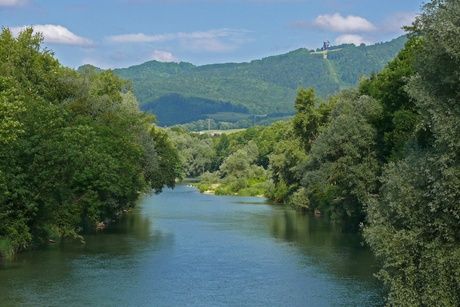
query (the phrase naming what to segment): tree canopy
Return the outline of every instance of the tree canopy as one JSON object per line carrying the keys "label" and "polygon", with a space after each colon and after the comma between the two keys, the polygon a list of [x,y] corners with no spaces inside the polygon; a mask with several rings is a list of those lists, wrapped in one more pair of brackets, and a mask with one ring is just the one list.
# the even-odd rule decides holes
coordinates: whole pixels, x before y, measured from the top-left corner
{"label": "tree canopy", "polygon": [[99,72],[87,71],[80,74],[70,69],[62,67],[49,50],[41,48],[42,37],[28,28],[15,38],[8,29],[4,29],[0,35],[0,257],[11,257],[15,252],[33,245],[45,244],[50,240],[69,238],[81,238],[82,231],[94,229],[96,223],[113,221],[125,210],[133,207],[141,194],[153,190],[159,192],[163,186],[174,186],[176,177],[180,175],[180,163],[176,149],[166,134],[152,124],[152,116],[141,112],[127,82],[120,79],[110,71]]}

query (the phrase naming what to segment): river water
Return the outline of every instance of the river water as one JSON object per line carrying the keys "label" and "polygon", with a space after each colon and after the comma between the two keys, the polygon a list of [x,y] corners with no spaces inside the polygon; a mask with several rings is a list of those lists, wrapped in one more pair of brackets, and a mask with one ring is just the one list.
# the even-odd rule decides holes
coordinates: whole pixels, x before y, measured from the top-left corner
{"label": "river water", "polygon": [[121,222],[107,232],[86,237],[86,244],[72,243],[60,244],[44,249],[23,253],[15,261],[0,268],[0,306],[370,306],[383,304],[380,288],[372,276],[376,269],[376,263],[368,249],[362,246],[362,239],[358,235],[343,232],[323,219],[301,214],[293,210],[267,204],[261,198],[202,195],[192,188],[181,185],[175,189],[145,198],[138,207],[124,217]]}

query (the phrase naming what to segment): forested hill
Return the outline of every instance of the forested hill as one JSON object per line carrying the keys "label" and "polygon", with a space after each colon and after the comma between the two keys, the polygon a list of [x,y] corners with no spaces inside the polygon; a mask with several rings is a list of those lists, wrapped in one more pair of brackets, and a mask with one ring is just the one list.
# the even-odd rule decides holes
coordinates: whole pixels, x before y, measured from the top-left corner
{"label": "forested hill", "polygon": [[403,47],[407,37],[403,36],[389,42],[366,46],[343,45],[334,47],[328,53],[328,58],[324,59],[323,53],[300,49],[284,54],[244,63],[233,63],[198,66],[188,63],[163,63],[155,61],[150,61],[143,64],[121,69],[115,69],[115,73],[123,78],[132,80],[135,93],[141,104],[151,103],[168,94],[177,94],[187,97],[203,98],[218,101],[223,101],[246,107],[251,113],[293,112],[293,103],[297,89],[301,87],[314,87],[319,96],[324,97],[337,92],[346,87],[356,85],[361,76],[380,71]]}

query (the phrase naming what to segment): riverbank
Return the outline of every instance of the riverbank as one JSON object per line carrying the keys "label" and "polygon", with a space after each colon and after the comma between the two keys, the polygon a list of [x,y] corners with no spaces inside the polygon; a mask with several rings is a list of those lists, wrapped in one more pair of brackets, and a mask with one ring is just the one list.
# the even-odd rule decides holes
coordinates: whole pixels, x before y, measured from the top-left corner
{"label": "riverbank", "polygon": [[325,220],[306,215],[289,208],[266,204],[264,199],[251,197],[215,196],[205,195],[186,185],[179,185],[173,190],[168,189],[157,195],[146,195],[139,206],[122,216],[120,222],[113,224],[106,232],[87,235],[85,245],[69,242],[20,254],[16,262],[0,270],[0,297],[4,306],[153,306],[306,306],[356,305],[377,306],[382,302],[379,287],[372,275],[377,265],[368,248],[360,246],[361,238],[358,234],[344,233]]}
{"label": "riverbank", "polygon": [[233,196],[242,196],[263,198],[267,198],[267,190],[268,184],[266,181],[262,181],[255,179],[257,180],[248,180],[244,181],[240,180],[220,180],[217,182],[200,181],[192,184],[192,186],[198,189],[201,193],[209,195],[217,195],[224,196],[222,195]]}

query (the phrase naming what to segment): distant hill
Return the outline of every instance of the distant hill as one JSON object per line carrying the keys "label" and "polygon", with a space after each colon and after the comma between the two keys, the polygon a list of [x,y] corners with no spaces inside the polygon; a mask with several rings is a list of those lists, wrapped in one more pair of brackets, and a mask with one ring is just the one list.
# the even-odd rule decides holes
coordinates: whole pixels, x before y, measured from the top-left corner
{"label": "distant hill", "polygon": [[[293,112],[294,98],[299,87],[314,87],[319,95],[323,97],[333,94],[341,89],[356,85],[361,77],[381,70],[403,47],[407,39],[403,36],[388,42],[367,46],[344,45],[334,46],[325,56],[324,52],[300,49],[284,54],[244,63],[233,63],[196,66],[189,63],[166,63],[151,61],[127,68],[117,69],[113,71],[121,77],[132,81],[135,93],[143,108],[156,113],[160,123],[170,124],[187,122],[193,116],[203,118],[203,114],[212,114],[220,112],[236,112],[232,108],[242,107],[247,112],[256,114],[283,113]],[[194,107],[185,108],[190,102]],[[212,106],[213,101],[219,106]],[[203,103],[197,101],[204,98]]]}
{"label": "distant hill", "polygon": [[84,73],[95,73],[103,71],[103,69],[99,68],[89,64],[87,64],[80,66],[78,69],[79,72]]}
{"label": "distant hill", "polygon": [[208,118],[209,116],[219,114],[233,113],[240,114],[245,114],[249,113],[247,108],[243,106],[239,106],[226,102],[216,101],[203,98],[190,97],[186,97],[176,94],[167,94],[151,102],[141,106],[142,110],[155,114],[157,117],[158,124],[165,126],[187,123]]}

